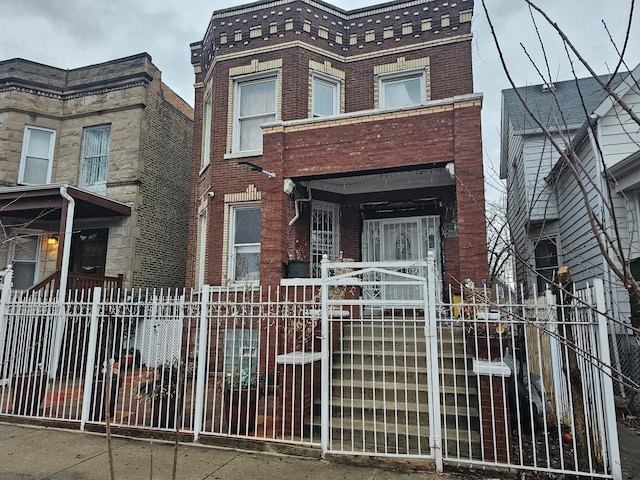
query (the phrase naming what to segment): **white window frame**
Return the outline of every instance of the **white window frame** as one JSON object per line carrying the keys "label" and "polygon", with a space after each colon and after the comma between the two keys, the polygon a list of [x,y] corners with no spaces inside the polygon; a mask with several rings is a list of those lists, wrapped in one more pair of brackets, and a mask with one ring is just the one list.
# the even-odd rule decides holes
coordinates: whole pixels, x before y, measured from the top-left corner
{"label": "white window frame", "polygon": [[[562,265],[561,250],[559,235],[549,234],[543,234],[538,238],[532,240],[532,264],[533,284],[535,284],[537,289],[537,293],[540,294],[544,291],[544,284],[551,283],[555,271]],[[542,258],[536,255],[536,248],[540,242],[547,242],[553,244],[555,247],[556,266],[548,266],[546,267],[538,266],[538,258]],[[550,272],[551,277],[548,282],[543,282],[541,277],[548,278],[542,272]]]}
{"label": "white window frame", "polygon": [[206,250],[207,234],[207,210],[205,209],[200,212],[198,216],[198,240],[197,247],[198,249],[196,259],[196,284],[199,289],[204,284],[205,276]]}
{"label": "white window frame", "polygon": [[51,181],[51,176],[55,144],[56,134],[56,130],[52,129],[28,125],[26,125],[24,131],[20,163],[18,179],[18,184],[35,185],[32,183],[25,182],[24,178],[27,158],[28,148],[32,131],[43,131],[51,134],[48,153],[46,158],[48,162],[47,174],[45,184],[49,184]]}
{"label": "white window frame", "polygon": [[[42,234],[39,232],[22,231],[18,236],[11,241],[9,255],[11,265],[15,265],[16,263],[33,264],[34,270],[33,283],[28,288],[38,283],[40,268],[40,262],[42,247]],[[35,238],[36,244],[35,259],[31,260],[16,260],[16,254],[17,242],[22,238],[28,238]],[[15,266],[14,269],[14,282],[16,277],[15,274]]]}
{"label": "white window frame", "polygon": [[246,369],[253,374],[257,373],[259,345],[259,329],[245,328],[240,327],[225,332],[224,343],[224,365],[223,369],[226,374],[238,374]]}
{"label": "white window frame", "polygon": [[[419,69],[411,69],[385,74],[378,75],[379,108],[381,109],[402,108],[420,105],[425,103],[427,99],[426,74],[424,67]],[[420,78],[420,102],[416,103],[398,106],[387,106],[385,96],[385,85],[410,80],[416,78]]]}
{"label": "white window frame", "polygon": [[[263,117],[267,119],[264,124],[277,121],[278,117],[278,72],[272,70],[234,78],[233,119],[232,153],[244,153],[250,155],[261,154],[262,150],[262,142],[260,148],[243,150],[241,148],[241,121]],[[270,81],[274,82],[273,94],[274,96],[274,109],[270,112],[265,112],[244,117],[240,117],[240,111],[242,88],[245,86]]]}
{"label": "white window frame", "polygon": [[311,104],[312,116],[313,118],[328,116],[317,113],[315,110],[316,85],[319,83],[333,88],[333,112],[329,115],[338,115],[340,112],[341,95],[340,88],[341,83],[340,79],[324,74],[314,72],[312,75],[312,91]]}
{"label": "white window frame", "polygon": [[[86,187],[106,184],[108,177],[108,170],[110,155],[111,133],[111,124],[104,124],[83,128],[83,134],[80,169],[80,178],[79,185],[82,187]],[[109,132],[109,140],[107,146],[107,150],[106,154],[93,157],[89,160],[93,160],[97,158],[106,157],[104,168],[100,169],[104,172],[104,178],[96,181],[85,181],[87,177],[86,173],[87,165],[86,145],[87,143],[87,133],[96,130],[102,130],[107,128]]]}
{"label": "white window frame", "polygon": [[261,253],[261,245],[260,241],[252,243],[237,244],[235,240],[236,230],[236,213],[241,210],[246,210],[257,209],[261,212],[261,202],[246,202],[242,203],[229,205],[229,224],[228,226],[229,250],[227,272],[227,277],[231,283],[238,284],[255,284],[259,282],[260,278],[258,269],[258,277],[253,279],[245,280],[240,280],[236,279],[236,254],[239,249],[246,253]]}
{"label": "white window frame", "polygon": [[212,117],[212,93],[210,90],[205,96],[203,107],[203,135],[202,133],[203,141],[202,145],[201,168],[202,170],[210,164],[211,139]]}

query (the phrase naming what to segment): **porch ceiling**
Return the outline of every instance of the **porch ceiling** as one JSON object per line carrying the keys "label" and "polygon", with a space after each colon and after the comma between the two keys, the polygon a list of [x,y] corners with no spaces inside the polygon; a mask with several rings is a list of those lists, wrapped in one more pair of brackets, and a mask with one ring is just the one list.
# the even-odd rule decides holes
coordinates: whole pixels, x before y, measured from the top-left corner
{"label": "porch ceiling", "polygon": [[455,185],[455,180],[445,167],[439,167],[402,171],[392,171],[373,173],[354,174],[347,176],[328,176],[310,179],[306,182],[310,188],[334,193],[351,195],[356,194],[426,188]]}
{"label": "porch ceiling", "polygon": [[[3,188],[0,191],[0,216],[18,218],[30,218],[42,220],[59,220],[61,213],[62,207],[66,200],[61,196],[60,188],[64,185],[56,184],[45,185]],[[119,216],[131,216],[131,206],[75,187],[66,185],[67,193],[75,200],[75,218],[101,218]]]}

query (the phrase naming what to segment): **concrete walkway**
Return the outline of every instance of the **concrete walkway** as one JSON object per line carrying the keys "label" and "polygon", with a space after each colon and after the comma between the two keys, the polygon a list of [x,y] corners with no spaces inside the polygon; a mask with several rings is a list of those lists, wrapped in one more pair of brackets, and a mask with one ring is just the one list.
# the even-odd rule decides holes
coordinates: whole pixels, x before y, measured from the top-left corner
{"label": "concrete walkway", "polygon": [[[450,475],[439,475],[434,472],[408,472],[284,455],[250,452],[188,444],[181,444],[178,451],[177,472],[176,478],[183,480],[215,479],[270,480],[308,479],[391,480],[444,480],[466,478]],[[71,480],[102,480],[111,478],[106,437],[102,434],[0,423],[0,480],[44,479]],[[172,443],[155,440],[119,437],[112,437],[113,458],[115,478],[119,480],[159,480],[172,478],[174,449]]]}

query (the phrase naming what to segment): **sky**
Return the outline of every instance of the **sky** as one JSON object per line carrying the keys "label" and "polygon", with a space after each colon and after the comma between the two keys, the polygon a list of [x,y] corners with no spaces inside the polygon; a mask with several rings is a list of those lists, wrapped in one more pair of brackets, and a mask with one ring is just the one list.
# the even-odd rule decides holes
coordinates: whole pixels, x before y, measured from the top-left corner
{"label": "sky", "polygon": [[[0,20],[0,61],[18,57],[60,68],[70,69],[103,62],[143,52],[150,53],[154,63],[162,72],[163,81],[193,106],[193,71],[190,61],[189,44],[203,38],[213,11],[251,2],[238,0],[219,1],[181,0],[2,0],[2,16]],[[572,66],[558,37],[538,15],[536,22],[538,31],[532,22],[530,11],[524,0],[484,0],[502,48],[504,57],[516,85],[539,84],[543,82],[534,65],[556,81],[572,79]],[[622,48],[629,19],[631,0],[534,0],[558,25],[599,75],[613,70],[619,57],[612,43]],[[511,87],[502,68],[481,1],[476,0],[472,28],[474,35],[473,45],[474,91],[484,93],[482,120],[485,174],[489,201],[497,201],[501,187],[495,176],[499,163],[500,111],[500,91]],[[640,7],[636,6],[633,15],[633,27],[626,56],[627,69],[633,69],[640,61],[640,17]],[[382,3],[375,0],[325,0],[339,8],[350,10]],[[575,61],[573,67],[579,77],[587,76],[587,70]],[[544,42],[544,51],[540,45],[537,31]],[[548,69],[543,62],[546,54]]]}

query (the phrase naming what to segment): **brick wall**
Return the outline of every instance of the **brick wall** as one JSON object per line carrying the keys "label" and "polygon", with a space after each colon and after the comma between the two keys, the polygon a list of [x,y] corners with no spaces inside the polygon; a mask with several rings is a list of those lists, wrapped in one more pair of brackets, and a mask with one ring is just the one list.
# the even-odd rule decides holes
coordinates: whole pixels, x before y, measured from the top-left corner
{"label": "brick wall", "polygon": [[185,285],[186,248],[188,226],[189,190],[188,180],[191,162],[192,130],[192,120],[185,109],[176,107],[174,98],[165,98],[159,74],[149,85],[146,96],[147,104],[143,126],[139,169],[141,182],[140,189],[141,202],[137,207],[138,229],[135,250],[135,258],[138,268],[134,270],[132,286],[181,287]]}
{"label": "brick wall", "polygon": [[[327,5],[300,0],[276,5],[259,3],[215,11],[204,39],[191,45],[196,83],[187,279],[187,286],[194,282],[197,211],[207,190],[213,191],[215,196],[206,200],[208,219],[206,262],[206,282],[220,284],[225,263],[220,254],[223,250],[224,194],[244,192],[251,183],[262,193],[261,283],[276,281],[282,276],[284,263],[297,238],[308,238],[308,233],[287,226],[293,215],[293,203],[282,191],[282,179],[288,177],[297,178],[409,167],[458,162],[459,148],[470,149],[461,159],[463,169],[470,167],[471,173],[463,176],[466,185],[472,176],[483,170],[479,135],[480,101],[473,100],[473,105],[457,105],[450,97],[472,94],[471,29],[472,0],[453,4],[441,1],[395,2],[347,13]],[[281,82],[280,113],[278,120],[293,122],[309,117],[309,63],[326,65],[344,73],[344,111],[354,115],[333,125],[327,120],[323,128],[288,125],[284,131],[276,127],[265,131],[262,156],[245,159],[276,173],[275,179],[237,165],[239,158],[224,159],[229,150],[230,71],[257,62],[278,61]],[[369,118],[358,113],[377,108],[375,71],[384,65],[424,63],[428,81],[428,98],[437,102],[421,109],[386,116],[372,113]],[[482,241],[463,242],[454,236],[444,239],[446,279],[473,278],[479,281],[486,276],[486,250],[481,255]],[[342,243],[345,257],[360,257],[359,205],[342,206]],[[468,197],[463,198],[464,235],[485,231],[482,215],[469,216],[471,204],[484,205],[484,189],[476,182],[469,182]],[[211,164],[201,171],[203,97],[210,88],[213,95],[213,117],[211,135]],[[456,200],[449,196],[450,210],[456,211]],[[471,133],[469,141],[453,138]],[[463,260],[459,258],[463,249],[467,253]]]}

